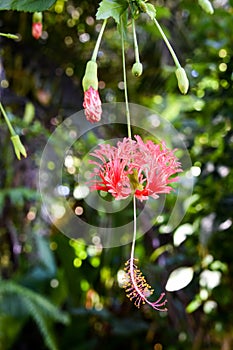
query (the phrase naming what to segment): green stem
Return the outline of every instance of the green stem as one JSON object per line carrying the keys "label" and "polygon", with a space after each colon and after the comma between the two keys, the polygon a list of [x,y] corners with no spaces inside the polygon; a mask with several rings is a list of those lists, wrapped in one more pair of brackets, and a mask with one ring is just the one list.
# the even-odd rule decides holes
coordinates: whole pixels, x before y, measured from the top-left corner
{"label": "green stem", "polygon": [[134,41],[135,57],[135,61],[138,63],[140,63],[139,52],[137,39],[135,25],[135,21],[133,17],[132,19],[132,23],[133,37]]}
{"label": "green stem", "polygon": [[106,18],[103,22],[101,29],[98,36],[94,50],[92,56],[91,60],[95,62],[96,62],[97,57],[101,41],[107,22],[107,20]]}
{"label": "green stem", "polygon": [[131,125],[130,116],[128,99],[127,84],[126,70],[125,57],[124,40],[124,36],[122,19],[121,17],[121,37],[122,55],[122,61],[123,71],[124,89],[125,97],[126,115],[127,122],[128,136],[130,138],[132,138],[131,131]]}
{"label": "green stem", "polygon": [[16,35],[8,33],[0,33],[0,36],[2,36],[12,39],[16,39],[16,40],[20,38]]}
{"label": "green stem", "polygon": [[0,110],[4,118],[10,132],[11,136],[15,136],[16,134],[7,115],[3,106],[1,102],[0,103]]}
{"label": "green stem", "polygon": [[166,36],[163,30],[160,25],[156,19],[157,18],[154,18],[154,22],[163,38],[163,40],[164,40],[171,55],[177,68],[180,68],[181,66],[177,57],[174,50],[173,49]]}

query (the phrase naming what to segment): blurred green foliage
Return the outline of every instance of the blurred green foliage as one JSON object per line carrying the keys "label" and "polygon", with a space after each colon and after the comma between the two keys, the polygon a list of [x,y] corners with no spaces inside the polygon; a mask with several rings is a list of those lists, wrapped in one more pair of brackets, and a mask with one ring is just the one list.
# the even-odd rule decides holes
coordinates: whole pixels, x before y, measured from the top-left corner
{"label": "blurred green foliage", "polygon": [[[128,35],[126,47],[129,91],[130,101],[152,109],[171,122],[181,134],[192,159],[195,184],[192,197],[186,201],[187,213],[174,234],[165,234],[163,228],[168,219],[166,208],[152,229],[137,241],[136,255],[152,286],[158,294],[163,290],[170,273],[180,267],[191,267],[194,273],[192,281],[184,288],[167,294],[169,312],[160,314],[146,307],[137,310],[126,297],[118,282],[119,274],[129,256],[130,245],[108,249],[86,246],[84,240],[74,241],[64,236],[45,219],[37,187],[37,174],[43,149],[52,131],[68,116],[82,108],[81,80],[84,72],[86,61],[90,59],[101,23],[94,20],[98,2],[57,0],[54,6],[44,13],[44,31],[41,39],[37,41],[31,37],[31,13],[8,11],[1,12],[1,32],[19,34],[18,42],[1,37],[1,54],[0,77],[1,100],[27,148],[28,159],[16,161],[5,125],[0,118],[0,273],[0,350],[52,349],[87,350],[127,348],[133,350],[142,349],[191,350],[230,350],[233,346],[233,291],[232,227],[233,199],[233,134],[232,130],[233,90],[233,1],[214,1],[215,13],[211,16],[202,11],[197,1],[153,1],[157,11],[157,16],[187,72],[190,82],[189,94],[183,97],[178,91],[173,62],[153,23],[143,15],[136,21],[141,61],[145,70],[140,78],[135,78],[130,71],[134,61],[132,38]],[[123,101],[120,40],[114,21],[110,20],[104,35],[98,59],[101,98],[103,102]],[[96,136],[89,133],[87,142],[73,147],[77,158],[97,142]],[[74,175],[65,172],[65,180],[72,186],[75,182]],[[111,129],[113,136],[123,137],[124,131]],[[126,218],[132,214],[130,207],[125,213]],[[74,205],[83,206],[82,201],[76,201]]]}

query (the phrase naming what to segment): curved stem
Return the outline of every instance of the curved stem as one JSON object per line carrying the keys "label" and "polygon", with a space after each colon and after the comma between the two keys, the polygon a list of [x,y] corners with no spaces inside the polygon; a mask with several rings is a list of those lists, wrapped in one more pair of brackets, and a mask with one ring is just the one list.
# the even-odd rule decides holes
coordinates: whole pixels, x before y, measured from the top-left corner
{"label": "curved stem", "polygon": [[94,50],[92,56],[91,60],[95,62],[96,62],[97,57],[101,41],[107,22],[107,20],[106,18],[103,22],[101,29],[98,36]]}
{"label": "curved stem", "polygon": [[123,71],[124,89],[125,97],[126,115],[127,122],[128,136],[130,138],[132,138],[131,129],[131,125],[130,116],[128,99],[127,84],[126,69],[125,58],[124,41],[124,37],[123,28],[122,17],[121,20],[121,37],[122,55],[122,61]]}
{"label": "curved stem", "polygon": [[137,39],[135,25],[135,21],[133,17],[132,19],[132,24],[133,36],[134,42],[135,58],[135,62],[140,63],[139,52]]}
{"label": "curved stem", "polygon": [[16,134],[13,128],[7,115],[3,106],[1,102],[0,103],[0,110],[4,118],[10,132],[11,136],[15,136]]}
{"label": "curved stem", "polygon": [[169,50],[172,57],[177,68],[181,67],[181,66],[177,57],[174,50],[173,49],[166,36],[163,30],[160,25],[156,19],[157,18],[154,18],[154,22],[158,29],[165,42],[165,43],[167,46],[168,50]]}

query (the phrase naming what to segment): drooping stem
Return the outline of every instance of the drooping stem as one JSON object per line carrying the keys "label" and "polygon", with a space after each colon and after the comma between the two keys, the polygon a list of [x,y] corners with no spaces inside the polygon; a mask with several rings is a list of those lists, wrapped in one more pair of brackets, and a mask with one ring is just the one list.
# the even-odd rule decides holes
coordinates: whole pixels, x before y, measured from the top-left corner
{"label": "drooping stem", "polygon": [[135,58],[135,62],[140,63],[139,52],[137,38],[136,34],[135,21],[133,17],[132,19],[132,24],[133,36],[134,42]]}
{"label": "drooping stem", "polygon": [[102,26],[97,39],[94,50],[92,56],[91,60],[95,62],[96,62],[97,57],[101,41],[107,22],[107,20],[106,18],[103,22]]}
{"label": "drooping stem", "polygon": [[128,99],[127,84],[126,69],[125,56],[124,41],[123,22],[121,17],[121,24],[120,22],[121,32],[121,37],[122,55],[122,60],[123,72],[124,90],[125,97],[126,115],[127,123],[128,137],[132,139],[131,128],[130,114],[129,107]]}
{"label": "drooping stem", "polygon": [[7,115],[3,106],[1,102],[0,103],[0,110],[4,118],[10,132],[11,136],[15,136],[16,134]]}
{"label": "drooping stem", "polygon": [[175,52],[167,38],[162,28],[156,19],[157,18],[153,18],[154,22],[160,33],[163,38],[164,41],[167,46],[168,49],[172,57],[177,68],[181,67],[181,66]]}

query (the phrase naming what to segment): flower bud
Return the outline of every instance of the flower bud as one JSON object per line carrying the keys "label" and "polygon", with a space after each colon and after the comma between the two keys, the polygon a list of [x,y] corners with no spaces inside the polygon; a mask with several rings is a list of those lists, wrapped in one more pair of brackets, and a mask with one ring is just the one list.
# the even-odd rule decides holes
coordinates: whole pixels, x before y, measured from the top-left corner
{"label": "flower bud", "polygon": [[132,74],[136,77],[142,76],[141,75],[143,71],[143,66],[140,62],[136,62],[136,64],[135,62],[132,68]]}
{"label": "flower bud", "polygon": [[83,88],[84,92],[88,90],[92,86],[94,90],[98,90],[98,86],[97,67],[97,63],[94,61],[90,60],[89,62],[88,60],[86,67],[85,74],[82,81]]}
{"label": "flower bud", "polygon": [[214,10],[210,1],[208,0],[198,0],[198,2],[201,7],[205,12],[209,14],[213,14],[214,12]]}
{"label": "flower bud", "polygon": [[178,86],[182,94],[186,94],[188,90],[189,86],[189,81],[188,79],[185,71],[184,68],[180,67],[175,71],[178,83]]}
{"label": "flower bud", "polygon": [[84,92],[84,99],[83,106],[85,110],[85,114],[86,118],[89,122],[94,123],[100,121],[102,113],[101,101],[99,95],[98,90],[95,90],[91,85],[90,88]]}
{"label": "flower bud", "polygon": [[21,159],[21,153],[26,159],[27,155],[26,150],[19,137],[19,135],[13,135],[15,136],[11,136],[11,139],[14,149],[16,155],[19,160]]}
{"label": "flower bud", "polygon": [[39,39],[41,37],[42,33],[43,26],[42,21],[42,16],[43,18],[42,12],[34,12],[32,18],[32,35],[35,39]]}

